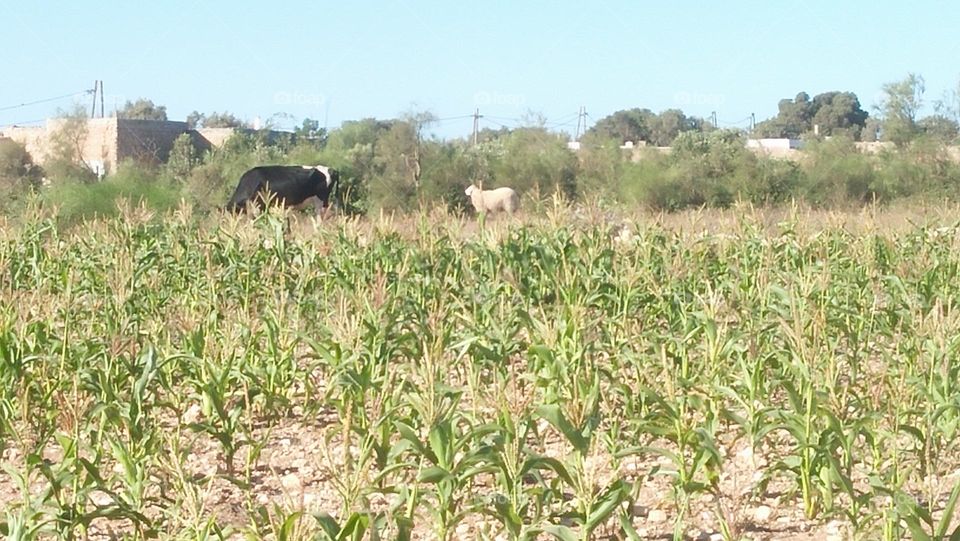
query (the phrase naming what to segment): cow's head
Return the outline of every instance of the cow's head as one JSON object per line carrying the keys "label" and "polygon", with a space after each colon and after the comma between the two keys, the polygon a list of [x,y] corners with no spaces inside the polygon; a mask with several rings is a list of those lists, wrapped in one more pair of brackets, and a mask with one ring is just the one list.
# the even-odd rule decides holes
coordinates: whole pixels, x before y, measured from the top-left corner
{"label": "cow's head", "polygon": [[335,169],[331,167],[320,165],[312,167],[325,177],[325,194],[322,198],[325,209],[330,202],[331,197],[333,198],[335,204],[339,204],[338,182],[339,178],[339,172]]}

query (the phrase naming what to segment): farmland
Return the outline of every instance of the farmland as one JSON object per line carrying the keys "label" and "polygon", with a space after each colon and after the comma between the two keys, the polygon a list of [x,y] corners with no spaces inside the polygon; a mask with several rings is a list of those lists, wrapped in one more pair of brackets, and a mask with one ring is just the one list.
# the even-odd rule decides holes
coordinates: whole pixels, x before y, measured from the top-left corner
{"label": "farmland", "polygon": [[572,539],[722,536],[729,539],[934,538],[958,526],[952,509],[960,488],[960,449],[954,443],[960,421],[960,232],[954,208],[843,212],[727,210],[662,215],[554,207],[513,219],[480,221],[425,214],[398,219],[339,219],[322,223],[278,213],[249,217],[196,216],[186,207],[163,214],[128,206],[117,216],[62,228],[39,210],[0,228],[0,528],[10,539],[111,537],[181,539],[236,537],[282,539]]}

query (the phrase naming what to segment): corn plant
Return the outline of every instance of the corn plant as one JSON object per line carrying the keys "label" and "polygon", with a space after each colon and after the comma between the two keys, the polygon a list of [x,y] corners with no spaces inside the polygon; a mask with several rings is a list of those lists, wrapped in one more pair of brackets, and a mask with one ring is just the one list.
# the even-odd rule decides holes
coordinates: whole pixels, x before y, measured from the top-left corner
{"label": "corn plant", "polygon": [[239,361],[232,357],[221,367],[208,360],[201,360],[201,372],[189,382],[196,392],[201,403],[202,420],[189,425],[192,430],[208,434],[221,444],[227,476],[233,477],[235,472],[235,455],[241,448],[251,443],[247,436],[248,430],[244,417],[246,405],[242,397],[237,397],[233,390],[236,386],[237,377],[234,365]]}
{"label": "corn plant", "polygon": [[398,421],[395,426],[401,437],[409,444],[416,461],[417,476],[416,481],[422,486],[430,500],[430,512],[434,519],[434,529],[438,539],[449,539],[457,525],[468,513],[476,512],[472,504],[465,502],[464,491],[478,474],[492,472],[492,446],[484,440],[495,428],[489,425],[474,425],[467,419],[457,415],[436,420],[429,428],[426,439],[422,440],[413,427]]}

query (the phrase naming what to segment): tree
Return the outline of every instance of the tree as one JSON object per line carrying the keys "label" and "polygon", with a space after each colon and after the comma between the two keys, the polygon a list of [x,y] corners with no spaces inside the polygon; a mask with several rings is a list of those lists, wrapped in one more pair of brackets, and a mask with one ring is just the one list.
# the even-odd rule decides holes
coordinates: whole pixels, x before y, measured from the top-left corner
{"label": "tree", "polygon": [[861,131],[860,140],[866,142],[876,142],[880,140],[880,134],[882,126],[882,123],[878,117],[868,117],[864,124],[864,126]]}
{"label": "tree", "polygon": [[209,115],[202,116],[202,127],[207,128],[242,128],[247,127],[246,123],[229,112],[218,113],[215,111]]}
{"label": "tree", "polygon": [[50,136],[51,145],[49,154],[44,163],[46,169],[51,177],[61,179],[68,178],[85,182],[95,181],[97,177],[89,165],[83,161],[83,150],[88,134],[87,115],[84,107],[76,105],[71,112],[59,111],[54,124],[55,128]]}
{"label": "tree", "polygon": [[957,139],[960,129],[956,120],[941,114],[936,114],[922,118],[918,121],[917,126],[920,132],[935,141],[947,144],[951,143]]}
{"label": "tree", "polygon": [[167,161],[165,166],[168,172],[177,180],[182,181],[186,180],[193,169],[199,164],[200,160],[191,135],[187,133],[181,133],[175,140]]}
{"label": "tree", "polygon": [[30,155],[23,144],[10,139],[0,138],[0,179],[9,180],[17,180],[28,176],[35,170],[35,166]]}
{"label": "tree", "polygon": [[680,109],[668,109],[650,119],[649,142],[656,146],[669,146],[679,134],[688,131],[699,131],[703,122],[698,119],[687,117]]}
{"label": "tree", "polygon": [[856,138],[861,132],[869,114],[862,109],[856,94],[852,92],[829,91],[817,95],[811,100],[806,92],[799,92],[793,100],[784,99],[779,102],[777,116],[757,123],[752,134],[757,137],[786,138],[797,139],[813,131],[816,125],[820,135],[827,136],[845,132]]}
{"label": "tree", "polygon": [[567,142],[545,128],[516,128],[508,136],[494,143],[498,148],[492,149],[497,155],[490,158],[492,168],[493,186],[485,185],[484,189],[505,185],[515,188],[519,193],[532,193],[536,195],[545,196],[555,193],[572,200],[577,192],[576,179],[577,157],[567,149]]}
{"label": "tree", "polygon": [[302,122],[301,126],[294,128],[294,134],[298,139],[317,140],[321,140],[325,141],[327,137],[327,131],[325,128],[321,128],[318,120],[314,120],[306,117]]}
{"label": "tree", "polygon": [[143,98],[138,98],[135,102],[127,101],[122,109],[117,112],[117,117],[125,119],[156,120],[167,121],[166,106],[156,106],[151,100]]}
{"label": "tree", "polygon": [[960,82],[956,87],[944,93],[944,98],[934,101],[934,110],[936,115],[942,116],[960,125]]}
{"label": "tree", "polygon": [[815,112],[807,92],[799,92],[793,100],[783,98],[778,104],[778,113],[776,117],[760,122],[755,126],[754,135],[760,137],[783,138],[799,138],[801,134],[810,131],[812,127],[811,121]]}
{"label": "tree", "polygon": [[820,135],[825,136],[836,135],[846,131],[854,140],[858,139],[869,115],[863,110],[857,97],[853,92],[843,92],[833,91],[820,94],[814,97],[812,104],[813,116],[811,121],[813,125],[818,127]]}
{"label": "tree", "polygon": [[651,132],[650,126],[656,116],[650,109],[633,108],[628,110],[620,110],[597,121],[587,132],[591,137],[600,140],[617,140],[621,143],[628,141],[636,142],[649,140]]}
{"label": "tree", "polygon": [[382,172],[382,164],[376,158],[379,137],[391,128],[393,122],[380,120],[373,118],[366,118],[360,120],[344,121],[339,128],[331,131],[327,139],[325,150],[329,155],[337,156],[353,174],[348,187],[348,180],[341,174],[340,193],[348,195],[352,207],[358,211],[369,210],[369,186],[377,180]]}
{"label": "tree", "polygon": [[417,197],[421,195],[422,158],[425,144],[424,130],[437,120],[431,112],[416,112],[412,111],[404,114],[401,119],[391,121],[388,129],[380,133],[376,141],[375,158],[378,174],[372,178],[369,193],[374,207],[390,210],[403,210],[414,205]]}
{"label": "tree", "polygon": [[186,117],[186,122],[189,129],[195,129],[203,124],[203,122],[205,115],[195,110]]}
{"label": "tree", "polygon": [[42,175],[41,169],[34,164],[31,157],[23,144],[10,139],[0,138],[0,209],[7,211],[10,207],[10,203],[29,193],[31,189],[39,186]]}
{"label": "tree", "polygon": [[898,146],[903,146],[910,142],[921,132],[917,122],[917,115],[923,103],[923,95],[925,91],[924,78],[911,72],[902,80],[884,84],[882,88],[884,97],[879,106],[883,121],[882,132],[884,140],[891,141]]}

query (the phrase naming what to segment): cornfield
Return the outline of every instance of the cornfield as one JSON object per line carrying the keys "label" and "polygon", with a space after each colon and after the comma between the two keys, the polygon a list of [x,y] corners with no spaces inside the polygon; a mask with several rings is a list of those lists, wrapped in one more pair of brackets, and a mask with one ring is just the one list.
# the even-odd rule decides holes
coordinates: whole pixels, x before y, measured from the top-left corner
{"label": "cornfield", "polygon": [[0,530],[7,538],[312,539],[783,539],[787,538],[960,539],[955,507],[960,491],[960,361],[960,226],[947,221],[885,228],[862,215],[826,217],[794,210],[774,219],[758,211],[703,224],[698,216],[681,226],[638,214],[613,230],[599,212],[577,213],[558,207],[535,217],[475,221],[425,215],[393,220],[313,222],[278,211],[251,217],[196,217],[186,208],[164,215],[127,207],[118,219],[94,220],[64,230],[41,212],[0,230]]}

